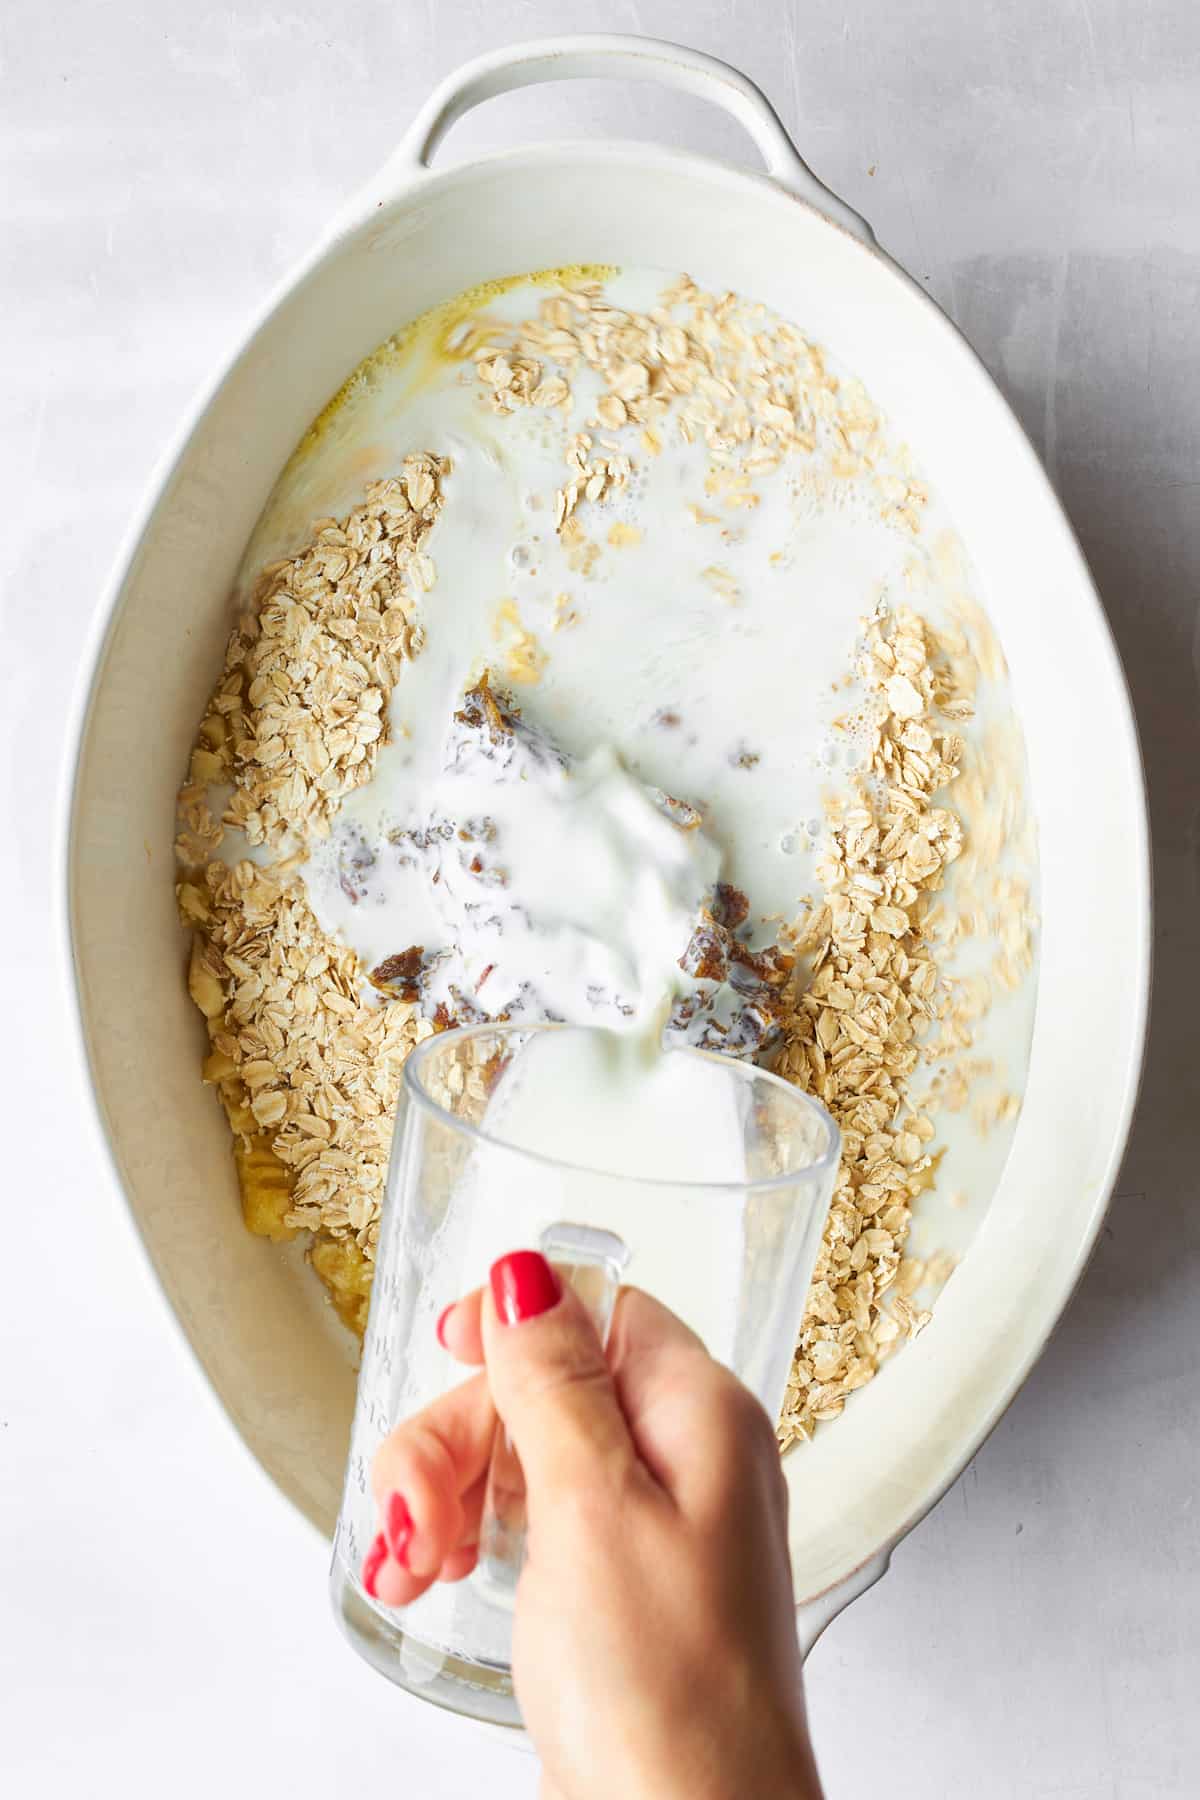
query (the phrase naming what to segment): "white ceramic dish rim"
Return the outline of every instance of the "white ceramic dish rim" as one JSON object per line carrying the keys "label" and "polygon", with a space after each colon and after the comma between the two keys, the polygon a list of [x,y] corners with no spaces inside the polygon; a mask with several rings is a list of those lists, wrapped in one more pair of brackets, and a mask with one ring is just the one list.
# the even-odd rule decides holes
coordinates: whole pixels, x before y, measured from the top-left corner
{"label": "white ceramic dish rim", "polygon": [[[125,540],[84,658],[67,751],[59,852],[59,913],[66,968],[75,969],[71,892],[76,828],[73,800],[92,708],[128,578],[197,429],[229,377],[274,315],[334,250],[412,198],[416,183],[448,188],[471,183],[483,168],[519,172],[565,160],[615,163],[633,158],[648,173],[673,168],[736,187],[785,185],[806,206],[858,239],[864,256],[877,260],[926,308],[961,354],[959,333],[909,277],[875,248],[867,227],[819,186],[799,160],[768,105],[743,77],[691,52],[634,39],[564,39],[483,57],[444,84],[412,128],[401,150],[269,301],[199,400],[151,482],[149,492]],[[631,144],[597,147],[552,144],[510,152],[437,175],[425,172],[425,159],[454,116],[490,93],[555,74],[646,73],[629,62],[652,58],[655,73],[674,70],[670,78],[725,105],[746,123],[768,159],[771,177],[735,172],[707,158]],[[1150,955],[1149,859],[1144,802],[1124,820],[1134,898],[1125,943],[1131,959],[1131,1001],[1124,1034],[1126,1057],[1119,1103],[1112,1110],[1091,1212],[1076,1240],[1069,1270],[1042,1304],[1039,1325],[1007,1368],[990,1404],[957,1439],[931,1480],[885,1542],[802,1610],[802,1633],[811,1641],[826,1619],[881,1572],[892,1547],[941,1496],[995,1424],[1037,1358],[1086,1263],[1103,1217],[1132,1117],[1146,1024]],[[1040,484],[1075,561],[1077,583],[1090,599],[1091,617],[1116,709],[1106,722],[1143,794],[1135,726],[1115,648],[1081,555],[1027,441],[1009,414],[1014,446],[1027,462],[1026,476]],[[90,1074],[88,1030],[78,981],[71,982],[75,1042],[99,1145],[118,1187],[123,1184],[119,1164]],[[204,1358],[177,1318],[176,1323],[203,1368]],[[154,1253],[142,1238],[152,1268]]]}

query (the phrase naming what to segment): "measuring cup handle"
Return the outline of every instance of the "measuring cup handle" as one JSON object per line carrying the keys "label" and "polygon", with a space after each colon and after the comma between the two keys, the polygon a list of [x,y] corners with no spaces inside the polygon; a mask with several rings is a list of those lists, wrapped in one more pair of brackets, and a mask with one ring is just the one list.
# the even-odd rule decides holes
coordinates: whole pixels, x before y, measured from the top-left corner
{"label": "measuring cup handle", "polygon": [[[496,1430],[486,1484],[475,1584],[481,1593],[496,1604],[511,1606],[524,1559],[526,1523],[525,1485],[519,1459],[503,1425]],[[538,1246],[563,1280],[579,1295],[605,1349],[621,1278],[630,1254],[622,1240],[611,1232],[559,1221],[542,1232]]]}

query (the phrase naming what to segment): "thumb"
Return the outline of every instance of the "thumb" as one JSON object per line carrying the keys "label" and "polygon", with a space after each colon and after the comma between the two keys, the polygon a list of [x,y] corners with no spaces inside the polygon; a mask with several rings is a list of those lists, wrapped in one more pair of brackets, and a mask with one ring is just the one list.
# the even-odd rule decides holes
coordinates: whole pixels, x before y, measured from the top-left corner
{"label": "thumb", "polygon": [[510,1253],[493,1265],[482,1308],[483,1347],[493,1399],[524,1469],[532,1511],[543,1498],[564,1494],[595,1478],[598,1463],[614,1470],[637,1459],[598,1335],[580,1299],[539,1252],[524,1250]]}

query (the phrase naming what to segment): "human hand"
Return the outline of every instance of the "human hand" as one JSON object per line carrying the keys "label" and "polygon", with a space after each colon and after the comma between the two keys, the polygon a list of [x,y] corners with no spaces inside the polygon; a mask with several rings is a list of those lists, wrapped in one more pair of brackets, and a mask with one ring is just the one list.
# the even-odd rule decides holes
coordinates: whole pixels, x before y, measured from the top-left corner
{"label": "human hand", "polygon": [[805,1723],[786,1531],[787,1497],[771,1422],[751,1395],[674,1315],[636,1288],[621,1290],[606,1358],[583,1306],[539,1254],[522,1250],[499,1260],[489,1283],[442,1314],[438,1335],[457,1358],[487,1368],[394,1430],[378,1451],[371,1476],[384,1527],[364,1562],[364,1581],[385,1605],[407,1605],[437,1579],[459,1580],[474,1567],[485,1480],[498,1410],[520,1457],[527,1488],[527,1555],[517,1594],[513,1649],[514,1681],[522,1713],[544,1764],[543,1800],[742,1800],[819,1800],[820,1790]]}

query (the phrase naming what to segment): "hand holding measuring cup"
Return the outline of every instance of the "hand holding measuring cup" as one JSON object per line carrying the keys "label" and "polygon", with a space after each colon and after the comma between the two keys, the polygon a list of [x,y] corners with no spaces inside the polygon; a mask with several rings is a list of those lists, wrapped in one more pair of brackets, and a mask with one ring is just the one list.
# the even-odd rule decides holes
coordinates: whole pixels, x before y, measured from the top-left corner
{"label": "hand holding measuring cup", "polygon": [[[522,1453],[506,1411],[500,1306],[491,1329],[489,1270],[507,1271],[513,1308],[528,1316],[519,1271],[549,1270],[545,1318],[589,1318],[589,1356],[605,1375],[603,1326],[623,1275],[656,1300],[714,1372],[705,1393],[737,1377],[772,1418],[777,1414],[836,1172],[839,1136],[827,1113],[795,1088],[755,1066],[688,1049],[666,1050],[625,1085],[604,1080],[610,1058],[629,1055],[605,1033],[567,1027],[501,1025],[439,1034],[408,1056],[330,1582],[337,1618],[356,1650],[398,1685],[453,1710],[509,1727],[525,1723],[513,1684],[514,1593],[528,1526]],[[403,1446],[411,1472],[379,1492],[372,1466],[383,1441]],[[633,1301],[621,1299],[626,1339],[612,1345],[620,1383]],[[463,1357],[478,1363],[487,1350],[489,1374],[461,1384]],[[621,1106],[603,1105],[619,1089]]]}
{"label": "hand holding measuring cup", "polygon": [[787,1543],[787,1498],[770,1419],[750,1393],[673,1313],[636,1288],[621,1291],[612,1322],[607,1360],[585,1305],[538,1252],[520,1251],[497,1260],[487,1285],[446,1310],[438,1334],[458,1361],[487,1367],[390,1432],[375,1455],[370,1476],[382,1530],[367,1553],[364,1575],[382,1605],[405,1608],[438,1581],[458,1581],[473,1568],[497,1410],[525,1473],[530,1550],[517,1593],[512,1671],[521,1708],[556,1800],[759,1794],[813,1800],[820,1792],[805,1725]]}

